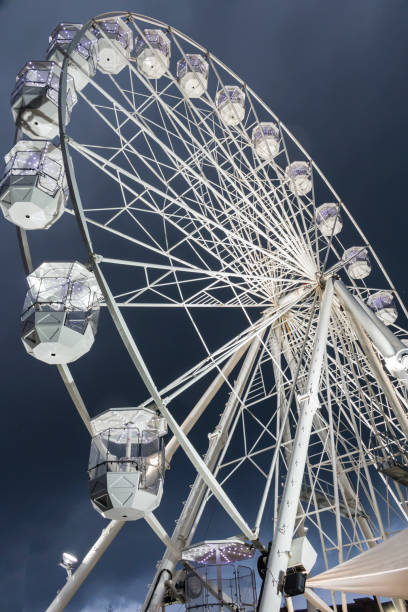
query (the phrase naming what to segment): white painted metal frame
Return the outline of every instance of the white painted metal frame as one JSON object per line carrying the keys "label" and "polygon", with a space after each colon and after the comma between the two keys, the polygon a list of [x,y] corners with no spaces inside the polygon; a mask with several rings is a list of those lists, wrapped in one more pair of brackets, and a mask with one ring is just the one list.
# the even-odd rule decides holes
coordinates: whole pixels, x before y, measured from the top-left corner
{"label": "white painted metal frame", "polygon": [[[246,90],[247,118],[235,129],[223,125],[209,90],[199,101],[184,98],[170,69],[160,82],[149,82],[128,60],[127,87],[113,76],[103,83],[95,77],[82,93],[76,112],[92,112],[108,141],[82,142],[65,132],[65,79],[60,84],[60,136],[73,207],[67,214],[75,215],[107,306],[124,344],[149,393],[141,405],[155,405],[165,417],[174,435],[165,452],[169,463],[180,444],[198,472],[197,477],[171,540],[152,515],[146,520],[168,547],[143,607],[150,612],[161,603],[166,581],[174,571],[183,544],[192,540],[207,505],[214,496],[244,535],[262,549],[258,531],[270,537],[272,522],[262,520],[269,496],[273,497],[274,548],[260,607],[280,607],[280,594],[272,591],[286,567],[286,553],[292,537],[307,525],[319,535],[321,559],[326,567],[347,557],[389,535],[396,526],[407,520],[407,497],[401,487],[376,472],[376,456],[404,456],[406,435],[407,401],[404,375],[391,380],[370,340],[385,358],[391,357],[380,349],[387,343],[400,351],[403,328],[394,325],[393,334],[383,332],[369,313],[357,315],[352,296],[335,280],[339,298],[332,298],[330,326],[327,318],[334,272],[341,273],[344,246],[339,236],[322,237],[314,224],[315,204],[332,197],[349,221],[348,231],[367,247],[385,282],[396,295],[405,317],[408,313],[372,248],[323,174],[289,131],[249,87],[216,58],[185,35],[156,20],[134,14],[116,12],[92,19],[83,30],[107,16],[122,15],[138,35],[148,25],[165,29],[177,54],[182,57],[192,49],[205,55],[217,90],[232,81]],[[184,311],[203,348],[203,357],[190,369],[159,390],[152,378],[124,315],[132,307]],[[230,388],[231,396],[203,461],[187,436],[223,384]],[[229,482],[249,465],[264,479],[253,523],[247,522],[227,493]],[[90,207],[82,205],[71,152],[77,167],[87,163],[118,190],[120,200]],[[241,318],[241,332],[214,351],[206,341],[206,332],[195,313],[206,309],[219,314],[225,309]],[[120,528],[112,523],[74,574],[75,581],[66,585],[49,609],[62,610]],[[278,123],[281,139],[280,153],[271,164],[259,159],[251,148],[251,128],[265,119]],[[180,427],[168,407],[169,403],[212,371],[216,377]],[[310,162],[314,188],[304,197],[292,192],[284,172],[286,165],[299,158]],[[89,415],[67,365],[58,368],[82,420],[90,432]],[[306,412],[309,417],[301,449],[305,475],[290,496],[298,438]],[[115,284],[115,269],[131,270],[138,285],[119,288]],[[103,236],[115,237],[135,255],[130,260],[126,249],[105,254]],[[32,268],[26,232],[18,231],[26,271]],[[351,293],[364,301],[371,290],[364,282],[351,282]],[[323,315],[315,308],[321,282],[326,282]],[[235,385],[227,379],[245,352],[244,364]],[[309,391],[321,409],[317,412],[309,411]],[[292,512],[280,509],[289,495]],[[262,410],[266,404],[274,408],[266,417]],[[308,591],[307,598],[317,606],[315,594]],[[285,543],[279,540],[285,522]],[[283,494],[279,488],[282,477],[286,483]],[[294,396],[304,396],[295,407]],[[162,223],[153,227],[152,218]]]}
{"label": "white painted metal frame", "polygon": [[333,294],[333,283],[329,278],[323,293],[318,324],[315,336],[305,392],[298,400],[299,404],[299,419],[290,457],[286,479],[281,501],[271,550],[269,555],[262,595],[259,605],[259,612],[271,611],[276,612],[280,609],[283,589],[283,582],[287,569],[295,525],[301,489],[306,462],[314,416],[320,405],[318,395],[324,361]]}

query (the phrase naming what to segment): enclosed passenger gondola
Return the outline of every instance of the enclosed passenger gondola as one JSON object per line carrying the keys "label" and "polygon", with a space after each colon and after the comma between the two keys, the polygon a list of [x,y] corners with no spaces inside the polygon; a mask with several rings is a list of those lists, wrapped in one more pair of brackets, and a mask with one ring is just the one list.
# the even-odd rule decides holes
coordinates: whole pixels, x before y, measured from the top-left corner
{"label": "enclosed passenger gondola", "polygon": [[292,193],[297,196],[303,196],[309,193],[312,189],[312,174],[310,164],[304,161],[294,161],[286,167],[285,174],[289,184],[289,188]]}
{"label": "enclosed passenger gondola", "polygon": [[276,124],[269,122],[263,122],[253,128],[252,133],[252,144],[257,155],[264,160],[269,161],[278,155],[280,146],[280,135],[278,126]]}
{"label": "enclosed passenger gondola", "polygon": [[225,86],[217,92],[215,104],[221,119],[224,124],[229,127],[237,126],[245,118],[245,93],[239,86]]}
{"label": "enclosed passenger gondola", "polygon": [[147,79],[158,79],[162,77],[169,68],[171,51],[170,41],[163,31],[156,29],[146,29],[137,37],[135,45],[135,53],[138,69]]}
{"label": "enclosed passenger gondola", "polygon": [[378,291],[370,296],[367,300],[367,305],[385,325],[390,325],[396,321],[398,314],[393,294],[389,291]]}
{"label": "enclosed passenger gondola", "polygon": [[63,213],[68,195],[68,190],[61,150],[50,141],[30,140],[19,140],[5,157],[6,166],[0,185],[0,204],[5,218],[25,230],[42,229],[48,229]]}
{"label": "enclosed passenger gondola", "polygon": [[117,520],[136,520],[157,508],[160,503],[163,492],[164,470],[165,466],[163,436],[168,432],[165,420],[152,410],[144,408],[114,408],[100,414],[92,420],[92,427],[95,435],[92,440],[88,470],[89,478],[89,492],[93,507],[106,518]]}
{"label": "enclosed passenger gondola", "polygon": [[371,265],[367,248],[360,246],[354,246],[356,247],[351,247],[344,252],[342,259],[345,263],[345,268],[350,278],[357,280],[366,278],[371,273]]}
{"label": "enclosed passenger gondola", "polygon": [[107,19],[99,21],[93,31],[97,39],[97,68],[102,72],[108,74],[119,74],[126,66],[130,57],[134,45],[132,32],[128,25],[119,17]]}
{"label": "enclosed passenger gondola", "polygon": [[[16,77],[16,85],[11,95],[11,108],[16,126],[21,129],[24,134],[33,139],[53,139],[59,134],[58,101],[61,68],[53,61],[29,61]],[[69,122],[72,109],[78,100],[72,76],[67,74],[67,91],[66,96],[67,114],[66,121]]]}
{"label": "enclosed passenger gondola", "polygon": [[[70,53],[68,61],[68,74],[73,78],[76,90],[78,91],[82,90],[96,73],[97,59],[97,40],[92,32],[89,30],[82,34],[78,42],[75,47]],[[47,51],[47,59],[56,63],[62,68],[64,60],[67,55],[72,41],[76,35],[82,28],[82,24],[61,23],[54,29],[49,38],[49,45]]]}
{"label": "enclosed passenger gondola", "polygon": [[21,317],[22,331],[22,340],[27,352],[36,358],[49,364],[64,364],[74,361],[89,351],[93,343],[97,329],[101,296],[94,274],[78,262],[44,262],[26,278],[30,289],[27,293]]}
{"label": "enclosed passenger gondola", "polygon": [[204,57],[198,54],[186,54],[186,56],[178,61],[177,66],[177,78],[179,82],[180,88],[186,97],[191,98],[196,98],[202,96],[207,89],[209,66]]}
{"label": "enclosed passenger gondola", "polygon": [[316,209],[316,223],[321,233],[327,237],[334,236],[340,233],[343,226],[340,211],[340,206],[336,203],[324,203]]}

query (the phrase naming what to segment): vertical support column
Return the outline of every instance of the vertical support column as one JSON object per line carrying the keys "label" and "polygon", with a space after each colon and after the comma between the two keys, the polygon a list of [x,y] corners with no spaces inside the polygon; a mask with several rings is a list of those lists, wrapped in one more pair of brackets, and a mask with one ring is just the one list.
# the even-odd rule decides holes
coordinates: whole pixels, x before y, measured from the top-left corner
{"label": "vertical support column", "polygon": [[[176,526],[171,539],[171,547],[168,547],[159,565],[153,582],[149,590],[142,608],[142,612],[156,612],[162,602],[166,589],[166,583],[173,575],[175,568],[181,557],[181,553],[185,546],[190,543],[192,527],[200,509],[201,503],[207,491],[207,486],[202,477],[198,474],[192,488]],[[209,445],[204,461],[208,468],[212,471],[227,439],[228,432],[239,405],[239,401],[257,357],[260,344],[264,335],[264,331],[252,341],[234,386],[234,390],[229,399],[214,434],[209,437]]]}
{"label": "vertical support column", "polygon": [[282,578],[286,573],[293,535],[300,493],[306,461],[314,414],[319,407],[318,394],[321,374],[326,347],[331,307],[333,295],[333,285],[332,280],[328,279],[323,293],[318,324],[315,337],[305,395],[299,399],[299,418],[290,461],[271,550],[269,555],[267,569],[263,587],[262,595],[259,605],[259,612],[279,612],[282,597],[281,586]]}

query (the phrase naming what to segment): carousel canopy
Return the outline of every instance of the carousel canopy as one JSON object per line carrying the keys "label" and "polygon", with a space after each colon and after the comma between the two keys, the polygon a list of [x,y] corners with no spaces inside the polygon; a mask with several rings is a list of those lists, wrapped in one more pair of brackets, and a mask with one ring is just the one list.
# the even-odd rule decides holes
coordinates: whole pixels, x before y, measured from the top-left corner
{"label": "carousel canopy", "polygon": [[191,546],[183,550],[182,555],[182,560],[201,564],[214,565],[232,563],[242,561],[251,558],[254,554],[255,550],[253,546],[235,538],[231,539],[212,541],[205,541]]}

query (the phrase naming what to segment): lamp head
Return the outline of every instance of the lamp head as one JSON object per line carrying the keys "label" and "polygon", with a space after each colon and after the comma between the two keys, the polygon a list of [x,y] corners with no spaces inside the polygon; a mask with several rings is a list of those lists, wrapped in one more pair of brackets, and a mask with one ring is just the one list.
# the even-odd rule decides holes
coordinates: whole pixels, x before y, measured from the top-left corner
{"label": "lamp head", "polygon": [[71,553],[63,552],[62,555],[62,562],[61,564],[65,569],[70,570],[78,563],[78,559],[73,555]]}

